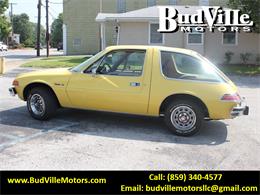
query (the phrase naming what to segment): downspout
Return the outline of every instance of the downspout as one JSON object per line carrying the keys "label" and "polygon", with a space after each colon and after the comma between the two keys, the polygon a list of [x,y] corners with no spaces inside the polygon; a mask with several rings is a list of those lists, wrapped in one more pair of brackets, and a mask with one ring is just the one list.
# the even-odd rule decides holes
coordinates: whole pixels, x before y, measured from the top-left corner
{"label": "downspout", "polygon": [[67,44],[67,25],[65,24],[63,24],[63,53],[65,56],[69,53],[66,52],[68,51]]}
{"label": "downspout", "polygon": [[103,51],[106,47],[106,37],[105,26],[105,22],[101,22],[101,48]]}

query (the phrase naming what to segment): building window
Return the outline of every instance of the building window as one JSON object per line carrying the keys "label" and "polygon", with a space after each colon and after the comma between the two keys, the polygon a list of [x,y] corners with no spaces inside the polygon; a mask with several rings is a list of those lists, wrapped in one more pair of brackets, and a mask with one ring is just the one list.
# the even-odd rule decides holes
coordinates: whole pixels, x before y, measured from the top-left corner
{"label": "building window", "polygon": [[81,39],[77,38],[76,37],[73,41],[73,47],[75,48],[76,47],[80,47],[81,45]]}
{"label": "building window", "polygon": [[126,12],[126,0],[117,0],[117,11],[118,13],[122,13]]}
{"label": "building window", "polygon": [[202,6],[209,6],[209,0],[199,0],[199,5]]}
{"label": "building window", "polygon": [[177,0],[169,0],[168,4],[171,5],[177,5]]}
{"label": "building window", "polygon": [[197,31],[193,28],[192,27],[192,32],[188,33],[187,41],[188,45],[202,45],[203,43],[203,33]]}
{"label": "building window", "polygon": [[227,32],[229,31],[225,32],[222,34],[222,40],[223,44],[230,45],[237,45],[237,33],[235,32]]}
{"label": "building window", "polygon": [[163,34],[157,31],[159,28],[159,24],[150,24],[150,28],[149,33],[150,37],[149,42],[151,44],[163,44],[163,38],[164,40]]}
{"label": "building window", "polygon": [[147,7],[155,6],[156,4],[156,0],[147,0]]}

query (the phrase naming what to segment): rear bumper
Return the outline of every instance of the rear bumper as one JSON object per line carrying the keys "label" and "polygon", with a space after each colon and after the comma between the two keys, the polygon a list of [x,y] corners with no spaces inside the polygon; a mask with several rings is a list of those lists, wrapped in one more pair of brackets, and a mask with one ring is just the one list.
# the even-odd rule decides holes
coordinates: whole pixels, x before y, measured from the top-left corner
{"label": "rear bumper", "polygon": [[249,107],[247,106],[237,106],[239,107],[234,107],[231,112],[231,116],[234,117],[240,116],[243,115],[248,115],[249,113]]}
{"label": "rear bumper", "polygon": [[14,87],[10,87],[12,88],[9,88],[9,92],[11,96],[15,96],[17,93],[16,89]]}

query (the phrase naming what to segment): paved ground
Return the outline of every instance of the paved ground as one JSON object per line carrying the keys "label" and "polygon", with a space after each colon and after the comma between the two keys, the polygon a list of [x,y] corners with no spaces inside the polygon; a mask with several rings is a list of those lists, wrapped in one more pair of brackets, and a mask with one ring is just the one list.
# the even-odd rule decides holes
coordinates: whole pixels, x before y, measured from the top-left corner
{"label": "paved ground", "polygon": [[[6,52],[0,52],[0,57],[5,57],[5,62],[6,60],[5,67],[5,71],[8,71],[15,68],[19,67],[20,65],[25,63],[31,60],[35,60],[37,59],[36,54],[36,50],[34,49],[17,49],[15,50],[10,50]],[[59,52],[55,49],[50,49],[50,55],[53,56],[62,55],[62,51],[59,51]],[[42,49],[41,52],[41,57],[45,57],[46,55],[46,49]]]}
{"label": "paved ground", "polygon": [[205,169],[260,170],[260,164],[260,126],[260,77],[232,77],[240,88],[240,92],[247,98],[250,109],[250,115],[231,120],[206,122],[201,129],[200,133],[192,137],[178,137],[170,133],[166,128],[161,119],[88,111],[84,111],[64,109],[59,111],[56,118],[47,122],[40,122],[32,119],[28,114],[24,102],[9,96],[7,90],[16,74],[28,69],[17,69],[0,78],[0,169],[69,169],[73,170],[114,169],[183,169]]}
{"label": "paved ground", "polygon": [[[14,61],[25,60],[29,60],[33,58],[36,58],[36,50],[34,49],[17,49],[15,50],[9,50],[6,52],[0,52],[0,56],[4,56],[6,59],[6,61]],[[62,55],[62,51],[57,51],[57,49],[50,49],[50,55]],[[41,57],[47,56],[46,55],[46,49],[42,49],[41,52]]]}

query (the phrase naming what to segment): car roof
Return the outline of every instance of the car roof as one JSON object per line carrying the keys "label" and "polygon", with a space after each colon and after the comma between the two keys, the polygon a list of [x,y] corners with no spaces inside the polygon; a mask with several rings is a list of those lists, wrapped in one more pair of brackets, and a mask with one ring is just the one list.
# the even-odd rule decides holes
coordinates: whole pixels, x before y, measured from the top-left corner
{"label": "car roof", "polygon": [[198,52],[196,52],[192,50],[182,48],[168,47],[164,46],[148,45],[119,45],[115,46],[110,46],[106,48],[106,50],[110,50],[125,49],[131,49],[146,50],[150,48],[157,49],[163,51],[167,51],[181,53],[190,55],[194,55]]}

